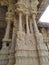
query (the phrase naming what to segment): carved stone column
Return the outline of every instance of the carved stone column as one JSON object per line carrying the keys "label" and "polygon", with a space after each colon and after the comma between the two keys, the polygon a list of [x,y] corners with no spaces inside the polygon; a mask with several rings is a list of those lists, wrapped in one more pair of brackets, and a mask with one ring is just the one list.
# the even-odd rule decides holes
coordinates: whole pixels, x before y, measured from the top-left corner
{"label": "carved stone column", "polygon": [[28,16],[29,18],[29,14],[30,13],[26,12],[26,26],[27,34],[29,34],[30,33],[29,28],[29,20]]}
{"label": "carved stone column", "polygon": [[19,27],[19,31],[22,31],[22,18],[23,10],[23,6],[24,6],[21,0],[20,1],[19,0],[17,4],[16,2],[16,6],[20,7],[18,8],[16,8],[16,13],[18,13],[19,19],[19,23],[18,21]]}
{"label": "carved stone column", "polygon": [[10,55],[9,56],[9,61],[8,65],[14,65],[15,61],[15,49],[16,37],[16,20],[14,20],[14,25],[13,29],[12,40],[11,47],[9,51]]}
{"label": "carved stone column", "polygon": [[5,34],[3,41],[3,47],[2,45],[1,56],[0,54],[1,58],[0,59],[1,59],[0,63],[2,64],[0,65],[7,65],[9,60],[8,56],[9,58],[9,47],[7,47],[7,44],[11,43],[11,39],[9,39],[10,37],[9,33],[10,34],[11,21],[13,20],[13,9],[11,13],[12,6],[11,8],[12,5],[10,5],[12,1],[11,0],[7,0],[9,1],[8,4],[8,12],[6,14],[6,18],[7,26]]}
{"label": "carved stone column", "polygon": [[31,17],[30,20],[30,31],[33,35],[33,23]]}
{"label": "carved stone column", "polygon": [[41,33],[39,33],[38,29],[35,18],[36,16],[34,13],[32,17],[33,18],[33,22],[34,26],[35,34],[37,42],[37,48],[39,57],[40,65],[48,65],[48,50],[46,46],[43,41],[43,38]]}
{"label": "carved stone column", "polygon": [[[11,42],[11,39],[9,39],[10,27],[11,26],[11,21],[9,20],[9,16],[7,21],[7,28],[6,29],[5,35],[3,40],[3,45],[0,53],[2,54],[0,56],[1,56],[0,60],[2,61],[0,63],[1,65],[7,65],[8,62],[9,47],[6,45],[9,44]],[[9,13],[9,12],[8,12]],[[8,15],[7,16],[8,16]],[[6,19],[7,19],[7,18]]]}
{"label": "carved stone column", "polygon": [[[23,12],[24,8],[23,10],[24,7],[22,6],[24,6],[21,0],[20,2],[19,2],[16,4],[17,8],[16,9],[16,13],[18,13],[19,17],[19,21],[18,19],[19,26],[18,24],[19,28],[19,29],[16,34],[17,34],[16,42],[15,51],[16,52],[15,55],[16,62],[15,65],[23,65],[24,63],[23,64],[24,60],[24,52],[25,54],[24,49],[26,48],[25,41],[25,33],[22,28],[24,28],[22,26],[22,22],[23,16],[22,18]],[[18,7],[19,5],[19,9]],[[18,5],[18,3],[19,3],[19,4]]]}
{"label": "carved stone column", "polygon": [[22,14],[23,13],[19,12],[19,31],[22,31]]}
{"label": "carved stone column", "polygon": [[14,36],[16,36],[15,32],[16,33],[15,21],[16,22],[14,19],[15,14],[14,11],[15,13],[15,8],[13,2],[13,0],[9,0],[9,4],[8,11],[10,15],[9,16],[10,22],[11,20],[14,24],[12,36],[12,39],[10,45],[9,54],[8,59],[9,57],[9,61],[7,65],[14,65],[15,61],[15,43],[16,37]]}

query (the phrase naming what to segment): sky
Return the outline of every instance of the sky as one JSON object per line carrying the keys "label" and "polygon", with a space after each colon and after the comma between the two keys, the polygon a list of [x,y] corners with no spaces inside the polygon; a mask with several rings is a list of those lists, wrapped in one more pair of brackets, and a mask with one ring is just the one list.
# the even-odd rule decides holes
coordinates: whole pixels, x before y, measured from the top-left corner
{"label": "sky", "polygon": [[48,6],[45,11],[42,15],[39,20],[41,22],[49,23],[49,6]]}

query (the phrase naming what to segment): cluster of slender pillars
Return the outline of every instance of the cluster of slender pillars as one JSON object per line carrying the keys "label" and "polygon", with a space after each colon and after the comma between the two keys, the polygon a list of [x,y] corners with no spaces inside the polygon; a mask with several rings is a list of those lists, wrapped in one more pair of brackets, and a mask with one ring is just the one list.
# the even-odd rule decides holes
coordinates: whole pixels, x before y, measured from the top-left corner
{"label": "cluster of slender pillars", "polygon": [[[44,43],[43,40],[42,36],[38,29],[36,22],[36,21],[37,8],[36,10],[37,6],[36,2],[34,5],[36,4],[36,6],[34,6],[32,6],[36,8],[32,8],[35,10],[30,9],[29,11],[27,7],[26,8],[23,2],[23,0],[18,1],[18,4],[17,2],[15,6],[12,2],[12,1],[9,0],[8,12],[6,14],[6,19],[7,25],[5,35],[2,41],[3,41],[2,50],[1,48],[0,55],[0,65],[15,65],[13,64],[18,65],[49,65],[48,58],[48,52],[47,48]],[[9,38],[10,36],[9,37],[11,25],[12,21],[14,25],[13,28],[12,39]],[[26,30],[26,34],[24,30],[23,32],[23,24],[22,26],[23,20],[23,15],[25,18]],[[17,25],[17,23],[15,22],[17,22],[15,13],[15,11],[18,16],[18,31],[16,31]],[[7,43],[9,43],[9,47],[6,46]],[[15,7],[16,5],[16,9]],[[37,3],[37,0],[36,1]]]}

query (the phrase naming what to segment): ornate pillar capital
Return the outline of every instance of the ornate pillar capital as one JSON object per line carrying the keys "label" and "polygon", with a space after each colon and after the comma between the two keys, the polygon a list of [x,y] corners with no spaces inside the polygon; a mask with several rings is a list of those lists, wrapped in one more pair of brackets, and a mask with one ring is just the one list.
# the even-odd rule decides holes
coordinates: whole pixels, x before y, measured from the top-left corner
{"label": "ornate pillar capital", "polygon": [[15,5],[16,6],[16,10],[15,10],[17,13],[22,12],[23,13],[25,9],[25,2],[24,4],[23,0],[19,0]]}
{"label": "ornate pillar capital", "polygon": [[6,19],[5,17],[6,21],[9,21],[7,22],[12,21],[13,21],[14,17],[14,13],[9,11],[6,13]]}

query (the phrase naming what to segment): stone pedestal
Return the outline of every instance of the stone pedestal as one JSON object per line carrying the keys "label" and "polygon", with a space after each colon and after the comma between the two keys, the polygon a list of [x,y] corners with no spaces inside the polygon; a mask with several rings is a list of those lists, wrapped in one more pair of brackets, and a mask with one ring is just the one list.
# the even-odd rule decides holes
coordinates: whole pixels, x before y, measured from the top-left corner
{"label": "stone pedestal", "polygon": [[17,37],[15,50],[16,51],[15,55],[16,61],[15,65],[26,65],[26,61],[27,62],[25,58],[26,56],[25,48],[26,49],[27,48],[25,44],[25,33],[21,31],[18,31],[17,33]]}
{"label": "stone pedestal", "polygon": [[39,63],[38,58],[39,60],[37,52],[36,41],[34,35],[33,36],[34,33],[28,35],[27,33],[25,37],[26,39],[25,38],[26,42],[25,41],[27,48],[27,57],[26,55],[27,61],[28,61],[26,65],[29,64],[30,65],[34,64],[35,65],[39,65]]}
{"label": "stone pedestal", "polygon": [[2,46],[2,48],[0,52],[0,65],[7,65],[8,61],[8,53],[9,55],[8,49],[10,49],[6,46],[6,42],[5,40]]}
{"label": "stone pedestal", "polygon": [[33,38],[31,34],[26,34],[22,31],[23,32],[19,31],[17,33],[17,38],[16,42],[17,40],[15,50],[16,51],[15,55],[16,61],[15,65],[30,65],[34,64],[35,65],[39,65],[38,57],[37,52],[36,43],[33,35]]}

